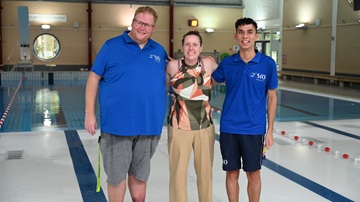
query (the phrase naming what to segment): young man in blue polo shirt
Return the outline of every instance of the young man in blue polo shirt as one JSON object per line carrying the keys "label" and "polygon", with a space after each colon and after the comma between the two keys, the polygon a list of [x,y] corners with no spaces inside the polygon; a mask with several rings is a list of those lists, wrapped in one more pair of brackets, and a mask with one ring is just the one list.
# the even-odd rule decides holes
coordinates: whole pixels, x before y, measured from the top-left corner
{"label": "young man in blue polo shirt", "polygon": [[96,98],[99,89],[101,137],[100,145],[104,168],[107,178],[108,199],[112,202],[124,200],[127,179],[132,200],[140,202],[145,201],[146,185],[150,172],[150,160],[155,151],[159,141],[166,109],[166,80],[165,69],[168,57],[164,48],[150,38],[154,31],[158,15],[150,6],[137,8],[132,23],[132,31],[126,31],[121,35],[105,42],[97,56],[89,74],[86,87],[85,129],[92,135],[96,134],[97,126],[95,111]]}
{"label": "young man in blue polo shirt", "polygon": [[223,162],[223,170],[226,171],[226,186],[228,198],[230,202],[239,201],[239,185],[238,181],[241,167],[245,171],[248,179],[248,184],[247,189],[249,201],[254,202],[260,200],[261,183],[260,172],[262,161],[262,157],[263,145],[269,150],[273,143],[273,127],[276,111],[277,100],[276,89],[278,85],[276,64],[273,59],[259,52],[255,48],[255,42],[258,38],[257,27],[257,23],[250,18],[237,19],[235,26],[236,31],[234,38],[237,42],[240,48],[239,52],[222,60],[217,69],[212,75],[215,81],[219,83],[225,82],[226,88],[226,96],[223,105],[220,126],[220,145]]}

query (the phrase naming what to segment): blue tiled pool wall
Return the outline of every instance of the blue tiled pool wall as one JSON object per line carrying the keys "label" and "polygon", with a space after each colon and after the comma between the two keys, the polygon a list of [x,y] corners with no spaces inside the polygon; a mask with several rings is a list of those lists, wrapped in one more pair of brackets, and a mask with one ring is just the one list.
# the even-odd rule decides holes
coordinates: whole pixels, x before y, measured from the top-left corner
{"label": "blue tiled pool wall", "polygon": [[59,86],[85,86],[86,82],[89,72],[85,71],[74,72],[63,72],[59,71],[55,72],[31,72],[26,71],[22,72],[1,72],[0,83],[0,87],[16,87],[20,81],[23,80],[23,86],[45,86],[49,85],[50,86],[54,85]]}

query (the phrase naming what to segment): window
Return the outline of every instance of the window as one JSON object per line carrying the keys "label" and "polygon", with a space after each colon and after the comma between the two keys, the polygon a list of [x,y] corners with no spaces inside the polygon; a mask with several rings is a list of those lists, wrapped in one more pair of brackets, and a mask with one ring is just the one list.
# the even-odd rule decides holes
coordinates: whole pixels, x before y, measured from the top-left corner
{"label": "window", "polygon": [[46,33],[45,34],[41,34],[36,37],[33,43],[33,51],[36,57],[41,60],[44,61],[49,61],[53,60],[60,54],[61,46],[59,40],[53,35]]}

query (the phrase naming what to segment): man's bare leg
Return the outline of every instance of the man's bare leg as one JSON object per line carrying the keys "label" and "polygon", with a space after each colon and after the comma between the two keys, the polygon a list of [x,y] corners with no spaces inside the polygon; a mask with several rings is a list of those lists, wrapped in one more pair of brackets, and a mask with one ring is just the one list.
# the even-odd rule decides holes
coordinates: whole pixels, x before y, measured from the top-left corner
{"label": "man's bare leg", "polygon": [[119,183],[119,184],[115,186],[110,184],[107,184],[108,193],[109,201],[110,202],[123,202],[126,190],[126,179]]}
{"label": "man's bare leg", "polygon": [[258,171],[251,172],[247,172],[248,184],[247,190],[248,192],[249,202],[259,202],[260,198],[261,188],[261,183],[260,170],[256,170]]}
{"label": "man's bare leg", "polygon": [[128,184],[130,192],[131,197],[133,202],[143,202],[145,201],[146,191],[146,182],[142,181],[139,180],[134,177],[129,175],[128,178]]}
{"label": "man's bare leg", "polygon": [[238,202],[239,200],[239,184],[238,182],[240,170],[236,170],[234,171],[227,171],[226,174],[226,188],[229,201],[230,202]]}

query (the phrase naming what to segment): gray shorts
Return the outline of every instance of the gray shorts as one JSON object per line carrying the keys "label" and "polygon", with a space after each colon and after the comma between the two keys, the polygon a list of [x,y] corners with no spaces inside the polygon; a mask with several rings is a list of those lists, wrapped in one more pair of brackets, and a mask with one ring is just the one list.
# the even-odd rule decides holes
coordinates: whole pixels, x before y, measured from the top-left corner
{"label": "gray shorts", "polygon": [[100,146],[103,162],[105,172],[107,175],[107,183],[113,185],[117,185],[121,182],[126,179],[127,174],[133,176],[137,179],[141,181],[147,181],[150,173],[150,160],[156,150],[158,143],[160,139],[160,136],[121,136],[113,135],[105,133],[101,133],[101,139]]}

